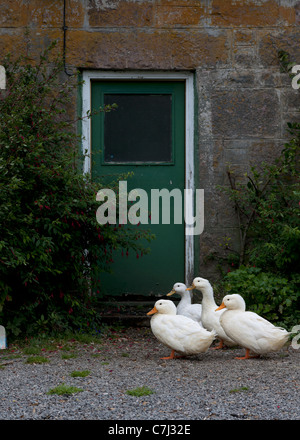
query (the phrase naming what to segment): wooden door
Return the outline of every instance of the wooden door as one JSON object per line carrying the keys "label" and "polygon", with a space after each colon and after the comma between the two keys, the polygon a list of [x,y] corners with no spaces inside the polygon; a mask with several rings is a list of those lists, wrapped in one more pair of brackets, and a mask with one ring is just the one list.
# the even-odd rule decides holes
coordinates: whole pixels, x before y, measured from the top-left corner
{"label": "wooden door", "polygon": [[172,197],[161,199],[162,203],[170,203],[170,224],[162,224],[162,205],[159,224],[151,224],[151,217],[148,225],[133,226],[150,230],[157,237],[150,244],[151,253],[139,257],[131,252],[127,256],[119,252],[114,255],[113,274],[100,274],[100,289],[102,294],[109,295],[135,294],[142,295],[161,295],[167,293],[176,281],[185,281],[185,230],[183,210],[183,194],[185,178],[185,81],[93,81],[91,86],[92,102],[92,110],[108,104],[117,104],[117,109],[109,113],[101,113],[92,117],[92,177],[96,181],[115,177],[123,173],[133,172],[133,176],[127,180],[128,192],[136,187],[145,190],[148,195],[150,213],[151,192],[155,189],[165,189],[170,192],[175,188],[182,192],[182,224],[174,224],[174,205]]}

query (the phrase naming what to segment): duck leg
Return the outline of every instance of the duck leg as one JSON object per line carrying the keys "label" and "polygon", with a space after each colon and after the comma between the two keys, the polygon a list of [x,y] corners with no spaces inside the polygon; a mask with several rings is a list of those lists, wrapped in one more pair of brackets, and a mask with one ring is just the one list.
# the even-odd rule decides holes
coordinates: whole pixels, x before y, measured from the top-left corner
{"label": "duck leg", "polygon": [[222,349],[224,346],[224,344],[222,340],[220,339],[219,345],[215,347],[211,348],[214,350]]}
{"label": "duck leg", "polygon": [[260,356],[258,355],[254,356],[250,356],[249,352],[251,351],[247,348],[246,351],[245,356],[241,357],[235,357],[235,359],[241,360],[254,358],[258,358]]}
{"label": "duck leg", "polygon": [[176,359],[183,357],[184,356],[175,356],[175,350],[172,350],[170,356],[166,357],[159,358],[163,360]]}

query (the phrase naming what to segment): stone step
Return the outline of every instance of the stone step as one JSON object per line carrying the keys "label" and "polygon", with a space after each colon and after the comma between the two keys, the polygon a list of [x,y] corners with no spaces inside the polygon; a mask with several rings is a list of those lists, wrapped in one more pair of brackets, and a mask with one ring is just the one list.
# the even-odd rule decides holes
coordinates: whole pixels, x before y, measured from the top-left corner
{"label": "stone step", "polygon": [[132,299],[124,300],[124,296],[123,298],[105,298],[99,302],[98,309],[101,316],[101,321],[108,325],[117,325],[139,327],[150,327],[150,317],[146,315],[153,307],[158,298],[150,298]]}

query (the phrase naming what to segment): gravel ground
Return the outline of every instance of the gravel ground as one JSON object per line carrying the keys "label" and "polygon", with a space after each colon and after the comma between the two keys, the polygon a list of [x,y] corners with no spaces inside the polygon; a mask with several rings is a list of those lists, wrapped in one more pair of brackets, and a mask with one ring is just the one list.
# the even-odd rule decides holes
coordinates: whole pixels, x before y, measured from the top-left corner
{"label": "gravel ground", "polygon": [[[100,343],[85,344],[74,341],[69,343],[69,351],[65,352],[59,347],[55,350],[41,352],[50,362],[42,364],[26,364],[28,356],[20,352],[20,357],[12,357],[12,350],[0,350],[0,420],[7,420],[144,420],[166,420],[170,421],[189,420],[300,420],[300,399],[299,395],[300,373],[300,350],[295,350],[290,346],[279,352],[256,359],[246,360],[235,360],[233,356],[244,355],[244,349],[211,350],[204,354],[173,360],[161,360],[160,357],[170,355],[169,350],[157,341],[148,327],[124,329]],[[84,390],[70,395],[48,395],[47,391],[63,383],[81,388]],[[154,393],[138,397],[129,395],[125,392],[143,386],[150,388]],[[73,377],[69,374],[74,371],[89,370],[89,375],[85,377]],[[75,354],[76,358],[62,359],[62,353]]]}

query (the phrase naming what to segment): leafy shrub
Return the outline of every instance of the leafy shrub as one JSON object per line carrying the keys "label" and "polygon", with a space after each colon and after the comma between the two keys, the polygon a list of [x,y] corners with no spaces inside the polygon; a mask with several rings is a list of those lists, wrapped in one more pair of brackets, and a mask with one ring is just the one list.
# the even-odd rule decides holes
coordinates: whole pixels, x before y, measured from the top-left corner
{"label": "leafy shrub", "polygon": [[251,166],[251,172],[245,174],[246,181],[236,183],[234,174],[228,169],[230,186],[220,188],[227,193],[234,204],[240,231],[240,251],[237,256],[229,255],[235,267],[246,264],[261,266],[273,272],[293,273],[297,272],[300,264],[300,256],[299,252],[300,238],[299,198],[300,194],[299,163],[300,140],[298,131],[290,142],[286,143],[280,155],[273,164],[263,163],[259,166]]}
{"label": "leafy shrub", "polygon": [[299,323],[300,319],[299,298],[300,300],[299,290],[300,276],[290,279],[268,272],[264,272],[262,269],[253,267],[242,267],[227,274],[224,279],[224,289],[227,294],[240,294],[245,300],[247,309],[259,314],[274,324],[288,328]]}
{"label": "leafy shrub", "polygon": [[[108,225],[101,226],[97,223],[95,214],[98,206],[95,195],[102,185],[93,183],[90,177],[82,174],[82,155],[80,151],[80,137],[76,133],[76,122],[67,114],[66,109],[79,84],[77,78],[73,76],[62,84],[63,64],[59,59],[52,59],[53,43],[40,58],[40,62],[36,66],[26,59],[20,58],[13,63],[8,55],[4,63],[7,74],[7,87],[0,95],[0,321],[12,333],[60,332],[69,328],[87,328],[97,322],[92,299],[88,294],[90,287],[99,290],[99,276],[94,277],[95,271],[106,271],[110,268],[112,249],[131,248],[137,251],[141,250],[140,231]],[[111,106],[98,111],[113,111]]]}

